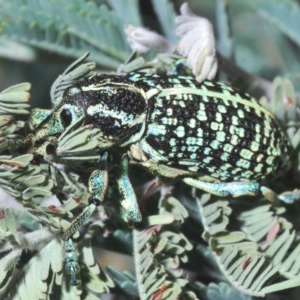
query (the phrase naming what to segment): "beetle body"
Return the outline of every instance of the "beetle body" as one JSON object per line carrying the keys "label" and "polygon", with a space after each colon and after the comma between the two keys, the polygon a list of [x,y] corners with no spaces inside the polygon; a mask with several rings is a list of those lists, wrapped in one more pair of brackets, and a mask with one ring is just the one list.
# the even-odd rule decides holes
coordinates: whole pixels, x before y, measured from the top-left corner
{"label": "beetle body", "polygon": [[221,181],[226,182],[255,180],[262,181],[276,177],[286,170],[289,164],[290,145],[288,139],[271,113],[257,103],[255,99],[222,83],[206,81],[198,83],[192,77],[176,76],[163,76],[141,73],[132,73],[125,77],[113,75],[97,75],[79,81],[65,91],[62,101],[37,128],[33,140],[34,145],[58,136],[74,121],[83,116],[84,123],[100,130],[102,136],[99,151],[113,147],[125,147],[132,159],[162,176],[173,177],[180,175],[196,175],[207,181]]}

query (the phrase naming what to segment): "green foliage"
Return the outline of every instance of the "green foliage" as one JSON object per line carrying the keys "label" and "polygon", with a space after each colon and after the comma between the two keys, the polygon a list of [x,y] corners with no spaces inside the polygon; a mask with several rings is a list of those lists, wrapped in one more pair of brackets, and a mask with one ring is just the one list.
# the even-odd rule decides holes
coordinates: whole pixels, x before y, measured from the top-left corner
{"label": "green foliage", "polygon": [[[87,131],[81,120],[69,127],[57,140],[59,156],[65,161],[75,162],[69,167],[35,160],[27,151],[25,123],[33,132],[37,123],[48,116],[49,110],[32,109],[29,100],[29,82],[9,87],[0,93],[0,185],[3,190],[23,205],[23,210],[16,209],[14,200],[1,201],[0,218],[0,299],[100,299],[101,294],[117,294],[132,299],[205,299],[209,300],[250,299],[259,296],[277,300],[284,299],[278,291],[291,288],[287,299],[296,299],[300,280],[299,201],[289,207],[282,204],[272,205],[260,197],[238,199],[220,198],[189,189],[180,182],[163,183],[155,180],[145,171],[132,166],[130,175],[143,211],[144,222],[134,229],[120,220],[116,182],[111,178],[105,202],[73,239],[80,266],[80,284],[75,287],[70,286],[70,277],[64,270],[64,245],[60,234],[88,203],[89,193],[86,180],[98,158],[97,151],[87,156],[99,143],[99,132]],[[124,30],[125,25],[143,26],[144,19],[137,0],[123,1],[74,1],[0,0],[0,42],[5,46],[3,51],[12,52],[13,42],[23,43],[30,47],[30,59],[40,50],[52,52],[59,56],[69,56],[77,59],[53,84],[50,93],[52,104],[61,103],[64,90],[79,78],[94,74],[96,66],[120,74],[142,69],[154,72],[186,74],[192,72],[186,65],[186,58],[175,52],[159,54],[152,49],[145,54],[132,53]],[[294,148],[291,174],[272,183],[277,193],[287,192],[300,199],[297,180],[299,173],[299,83],[300,9],[297,1],[287,0],[257,1],[216,1],[215,7],[210,0],[192,2],[195,8],[201,3],[201,11],[211,8],[215,9],[218,39],[217,45],[222,63],[218,76],[264,96],[259,101],[274,114],[286,131]],[[183,37],[177,37],[174,6],[171,1],[152,0],[157,23],[151,29],[159,28],[175,50]],[[116,252],[132,257],[133,265],[124,269],[115,260],[107,262],[104,255],[97,258],[96,251],[99,247],[108,250],[111,256]],[[202,40],[199,30],[193,36],[192,41]],[[92,62],[85,62],[86,51],[90,52]],[[184,42],[189,54],[192,46]],[[197,22],[193,17],[186,15],[187,20]],[[198,67],[201,62],[193,61]]]}
{"label": "green foliage", "polygon": [[[56,296],[62,299],[97,299],[94,294],[108,292],[109,288],[113,287],[113,282],[104,274],[95,261],[92,253],[91,242],[92,233],[95,228],[86,233],[84,237],[78,246],[82,255],[79,261],[81,262],[82,274],[88,273],[88,276],[82,278],[82,286],[72,287],[64,280],[63,263],[63,250],[61,242],[54,237],[54,232],[46,228],[34,231],[23,235],[17,231],[18,228],[16,220],[11,210],[5,210],[5,218],[1,220],[0,228],[1,262],[1,286],[0,293],[1,297],[12,299],[24,299],[24,294],[29,299],[47,299],[56,287],[61,287]],[[32,251],[32,256],[28,263],[23,266],[22,271],[17,274],[13,274],[14,270],[21,259],[22,251]],[[11,284],[17,284],[18,289],[10,289]]]}
{"label": "green foliage", "polygon": [[273,24],[284,34],[290,38],[296,43],[300,46],[300,36],[298,28],[299,24],[300,10],[299,6],[297,2],[292,0],[284,0],[279,2],[275,0],[268,1],[258,0],[250,2],[246,1],[251,4],[249,5],[255,10],[264,18],[269,22]]}
{"label": "green foliage", "polygon": [[[135,266],[135,270],[139,292],[140,299],[144,300],[149,299],[155,294],[157,298],[166,299],[174,299],[180,296],[186,299],[197,299],[195,294],[191,291],[187,291],[188,280],[186,280],[186,273],[180,269],[180,265],[187,262],[187,252],[191,250],[192,246],[185,236],[181,233],[177,224],[173,222],[173,226],[165,226],[163,227],[159,225],[151,227],[141,231],[134,230],[133,235]],[[181,215],[172,214],[178,222],[187,217],[187,212],[177,199],[168,197],[166,199],[162,199],[160,209],[163,216],[171,207],[179,208]]]}
{"label": "green foliage", "polygon": [[[87,51],[91,52],[93,59],[98,62],[100,66],[107,68],[115,68],[126,58],[130,51],[126,41],[123,29],[124,23],[115,13],[111,11],[104,5],[98,6],[92,1],[60,1],[56,0],[46,1],[42,1],[30,0],[21,2],[17,0],[8,2],[4,1],[1,2],[0,19],[2,20],[3,36],[9,38],[46,50],[55,52],[61,55],[66,55],[76,57],[80,56],[83,52]],[[16,7],[19,12],[15,19],[15,13]],[[13,22],[9,21],[14,18]]]}
{"label": "green foliage", "polygon": [[[137,0],[124,2],[110,0],[108,3],[115,11],[109,10],[105,3],[98,6],[92,1],[60,1],[56,0],[44,1],[29,0],[23,1],[16,0],[11,2],[0,1],[0,27],[3,38],[12,39],[45,50],[68,56],[78,57],[88,50],[91,54],[91,58],[104,68],[114,70],[125,60],[130,53],[130,51],[123,28],[129,22],[134,25],[141,25],[141,19]],[[174,14],[168,1],[162,1],[162,5],[156,13],[161,14],[161,8],[164,8],[164,15],[158,15],[162,23],[162,27],[174,36]],[[19,12],[16,18],[15,13],[16,7]]]}
{"label": "green foliage", "polygon": [[141,15],[140,17],[138,1],[137,0],[123,1],[121,2],[117,0],[109,0],[108,2],[109,4],[112,8],[115,13],[123,20],[125,24],[129,23],[136,26],[141,26],[142,24]]}
{"label": "green foliage", "polygon": [[164,34],[169,41],[174,43],[177,39],[175,33],[175,26],[174,22],[175,16],[172,3],[167,1],[152,0],[153,7],[156,13],[162,27]]}

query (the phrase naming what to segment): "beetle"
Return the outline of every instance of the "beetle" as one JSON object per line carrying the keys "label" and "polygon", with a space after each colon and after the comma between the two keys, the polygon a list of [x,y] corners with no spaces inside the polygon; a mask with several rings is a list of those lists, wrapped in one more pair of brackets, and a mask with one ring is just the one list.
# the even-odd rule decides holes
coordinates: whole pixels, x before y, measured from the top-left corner
{"label": "beetle", "polygon": [[99,153],[99,168],[95,168],[88,181],[88,188],[90,195],[89,204],[62,234],[63,240],[68,241],[103,201],[108,183],[106,160],[116,149],[123,154],[121,164],[121,171],[117,180],[120,197],[121,214],[124,220],[130,223],[140,223],[142,218],[131,183],[128,177],[128,163],[136,163],[146,168],[155,175],[171,178],[180,178],[189,185],[218,196],[239,197],[245,195],[264,195],[270,202],[279,199],[287,202],[291,200],[288,195],[276,195],[274,191],[261,184],[280,175],[289,168],[290,161],[291,145],[286,135],[273,115],[258,103],[254,98],[223,83],[207,81],[199,83],[191,76],[162,75],[139,72],[133,72],[124,76],[101,74],[96,74],[78,80],[64,91],[61,102],[55,105],[51,112],[40,118],[33,133],[27,138],[31,145],[31,152],[57,162],[68,163],[59,155],[57,140],[69,127],[80,120],[87,130],[97,130],[98,143],[92,153]]}

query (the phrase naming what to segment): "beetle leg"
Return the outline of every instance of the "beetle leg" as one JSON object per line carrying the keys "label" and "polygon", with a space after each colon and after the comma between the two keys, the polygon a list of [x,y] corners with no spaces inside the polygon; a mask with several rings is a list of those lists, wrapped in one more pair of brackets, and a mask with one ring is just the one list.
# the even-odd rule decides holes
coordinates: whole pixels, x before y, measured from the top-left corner
{"label": "beetle leg", "polygon": [[252,195],[252,196],[260,194],[260,187],[258,183],[253,181],[249,182],[205,182],[198,179],[186,177],[182,180],[186,183],[194,187],[217,196],[225,197],[228,196],[237,197],[245,195]]}
{"label": "beetle leg", "polygon": [[92,172],[89,178],[88,185],[88,190],[90,194],[89,205],[75,218],[67,229],[63,232],[62,237],[65,240],[71,238],[74,233],[80,228],[81,228],[85,221],[93,214],[96,209],[96,207],[100,205],[104,198],[106,190],[108,183],[108,178],[106,162],[107,156],[106,154],[102,156],[100,164],[101,169],[97,169]]}
{"label": "beetle leg", "polygon": [[292,191],[294,192],[285,192],[278,195],[277,194],[278,199],[285,203],[290,204],[294,203],[294,202],[300,198],[299,191],[298,192]]}
{"label": "beetle leg", "polygon": [[264,186],[260,186],[258,182],[254,181],[244,182],[218,182],[214,183],[210,182],[205,182],[198,179],[186,177],[182,180],[189,185],[214,195],[224,197],[229,196],[233,197],[248,196],[263,195],[266,199],[272,203],[278,200],[280,200],[286,203],[291,203],[294,199],[291,194],[284,194],[278,195],[272,190]]}
{"label": "beetle leg", "polygon": [[108,176],[107,172],[106,163],[107,155],[105,154],[101,157],[100,169],[94,170],[91,174],[88,183],[88,190],[91,196],[89,200],[89,204],[72,222],[68,228],[63,232],[62,237],[65,242],[64,246],[65,250],[65,272],[71,275],[71,285],[78,285],[77,275],[76,275],[79,271],[79,265],[77,261],[77,258],[73,244],[72,237],[83,225],[95,211],[98,205],[103,201],[108,183]]}
{"label": "beetle leg", "polygon": [[120,204],[121,208],[121,216],[124,221],[131,224],[133,223],[137,223],[141,222],[142,218],[140,210],[137,201],[134,191],[129,179],[128,174],[128,155],[123,155],[121,163],[121,170],[120,174],[117,179],[118,188],[121,196]]}
{"label": "beetle leg", "polygon": [[71,276],[71,285],[74,286],[78,285],[77,275],[78,271],[79,273],[80,267],[77,261],[77,257],[73,243],[72,239],[70,238],[64,242],[65,260],[65,272]]}
{"label": "beetle leg", "polygon": [[88,183],[88,190],[91,196],[89,201],[91,205],[93,203],[99,206],[104,199],[106,191],[108,184],[108,179],[107,162],[108,156],[107,152],[104,152],[100,158],[100,161],[97,169],[92,172],[89,178]]}

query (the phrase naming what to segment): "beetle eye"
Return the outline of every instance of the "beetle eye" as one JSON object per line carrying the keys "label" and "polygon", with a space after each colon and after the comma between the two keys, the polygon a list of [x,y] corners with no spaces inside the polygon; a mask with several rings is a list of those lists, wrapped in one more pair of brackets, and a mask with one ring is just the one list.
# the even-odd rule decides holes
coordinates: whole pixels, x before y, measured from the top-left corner
{"label": "beetle eye", "polygon": [[62,125],[66,128],[67,127],[71,124],[72,120],[72,115],[69,109],[63,109],[60,114],[60,117]]}
{"label": "beetle eye", "polygon": [[54,145],[50,144],[48,145],[47,145],[45,149],[46,153],[46,154],[51,155],[55,154],[55,150],[56,150]]}

